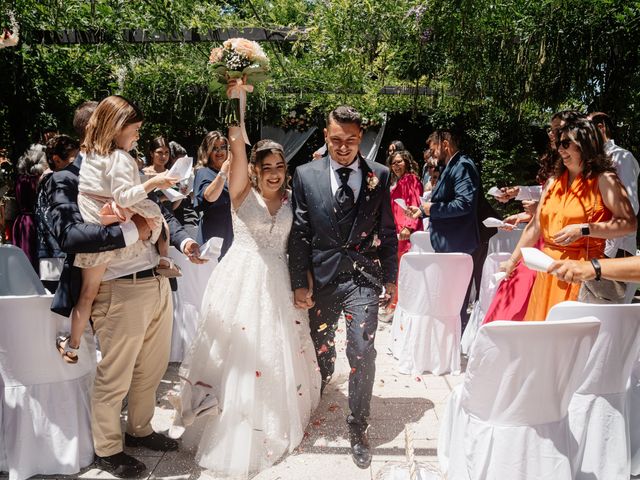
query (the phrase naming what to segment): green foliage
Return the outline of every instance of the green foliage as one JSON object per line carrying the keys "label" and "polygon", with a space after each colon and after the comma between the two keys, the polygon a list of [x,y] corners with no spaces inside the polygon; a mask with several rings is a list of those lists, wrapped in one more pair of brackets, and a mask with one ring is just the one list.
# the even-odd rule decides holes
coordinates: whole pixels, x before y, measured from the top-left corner
{"label": "green foliage", "polygon": [[[640,145],[640,47],[636,29],[640,23],[640,2],[627,0],[505,0],[499,3],[491,0],[266,0],[207,2],[192,0],[6,0],[0,4],[0,24],[8,25],[11,10],[20,24],[21,45],[0,50],[0,143],[14,147],[14,157],[48,124],[68,131],[74,106],[87,99],[98,99],[112,93],[122,93],[140,104],[147,117],[143,132],[147,138],[160,133],[195,142],[204,131],[220,127],[222,94],[209,90],[212,73],[206,66],[210,51],[217,43],[128,44],[121,36],[122,28],[143,29],[153,32],[175,32],[189,28],[206,29],[255,27],[266,28],[288,26],[297,36],[297,42],[262,44],[271,60],[271,77],[267,85],[260,85],[249,97],[249,119],[254,125],[261,120],[277,123],[293,109],[320,124],[326,111],[341,103],[350,103],[372,119],[381,112],[394,113],[410,112],[415,120],[424,122],[425,130],[454,123],[467,127],[470,153],[482,160],[485,185],[532,182],[537,167],[532,144],[533,126],[543,126],[553,111],[569,107],[610,112],[619,125],[617,142],[638,152]],[[99,33],[105,41],[98,45],[37,45],[36,31],[63,29],[90,30]],[[431,89],[432,95],[384,95],[380,89],[387,85]]]}

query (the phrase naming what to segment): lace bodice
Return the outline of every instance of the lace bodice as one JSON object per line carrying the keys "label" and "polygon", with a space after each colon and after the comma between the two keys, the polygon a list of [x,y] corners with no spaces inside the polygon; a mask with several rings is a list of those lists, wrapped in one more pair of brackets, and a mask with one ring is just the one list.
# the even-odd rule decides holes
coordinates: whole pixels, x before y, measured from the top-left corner
{"label": "lace bodice", "polygon": [[232,212],[234,236],[232,247],[255,251],[266,254],[274,254],[285,258],[288,238],[292,223],[293,217],[288,194],[280,209],[275,215],[271,215],[266,204],[260,194],[252,188],[241,206]]}

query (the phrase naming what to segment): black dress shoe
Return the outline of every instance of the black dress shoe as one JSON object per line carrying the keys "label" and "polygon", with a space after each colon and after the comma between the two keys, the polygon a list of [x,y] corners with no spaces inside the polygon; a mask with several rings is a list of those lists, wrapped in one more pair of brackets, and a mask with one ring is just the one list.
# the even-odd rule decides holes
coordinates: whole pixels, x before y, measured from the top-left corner
{"label": "black dress shoe", "polygon": [[366,434],[366,425],[364,428],[358,424],[352,425],[350,423],[349,428],[352,457],[354,462],[359,468],[364,469],[368,468],[370,466],[372,457],[370,450],[368,438]]}
{"label": "black dress shoe", "polygon": [[174,451],[178,449],[178,443],[177,441],[154,431],[152,434],[142,437],[135,437],[126,433],[125,434],[125,445],[128,447],[144,447],[156,451]]}
{"label": "black dress shoe", "polygon": [[101,469],[110,473],[116,477],[121,478],[138,478],[146,470],[146,466],[141,462],[123,452],[122,452],[109,456],[101,457],[96,455],[95,464]]}

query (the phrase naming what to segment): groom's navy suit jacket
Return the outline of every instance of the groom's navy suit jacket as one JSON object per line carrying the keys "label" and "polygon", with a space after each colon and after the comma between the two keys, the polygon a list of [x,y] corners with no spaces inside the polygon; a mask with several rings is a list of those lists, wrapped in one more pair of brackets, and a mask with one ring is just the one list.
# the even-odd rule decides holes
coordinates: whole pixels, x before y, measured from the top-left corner
{"label": "groom's navy suit jacket", "polygon": [[[73,266],[75,254],[80,253],[94,253],[112,250],[125,247],[125,241],[121,229],[117,224],[106,226],[96,224],[84,223],[77,204],[80,165],[82,160],[80,155],[75,161],[64,169],[53,173],[47,187],[47,196],[49,201],[51,221],[53,232],[62,250],[67,255],[57,290],[52,305],[51,310],[62,315],[69,316],[78,299],[82,282],[81,269]],[[160,205],[162,212],[169,226],[170,234],[170,243],[179,249],[181,242],[189,237],[179,223],[170,212]],[[157,202],[157,198],[150,194],[149,198]]]}
{"label": "groom's navy suit jacket", "polygon": [[397,235],[391,210],[390,191],[390,172],[386,167],[360,158],[362,182],[356,205],[357,213],[348,238],[344,242],[341,237],[334,205],[334,196],[331,189],[331,170],[329,156],[297,167],[293,181],[293,203],[294,219],[289,241],[289,265],[292,289],[308,287],[307,271],[312,270],[315,283],[314,288],[323,288],[340,273],[354,274],[354,265],[369,282],[379,287],[383,283],[394,283],[397,276]]}
{"label": "groom's navy suit jacket", "polygon": [[480,179],[478,171],[473,161],[468,157],[460,153],[456,153],[445,167],[436,186],[433,191],[431,199],[430,218],[431,242],[435,251],[440,253],[459,252],[471,254],[479,246],[479,234],[477,213],[478,199],[480,188]]}

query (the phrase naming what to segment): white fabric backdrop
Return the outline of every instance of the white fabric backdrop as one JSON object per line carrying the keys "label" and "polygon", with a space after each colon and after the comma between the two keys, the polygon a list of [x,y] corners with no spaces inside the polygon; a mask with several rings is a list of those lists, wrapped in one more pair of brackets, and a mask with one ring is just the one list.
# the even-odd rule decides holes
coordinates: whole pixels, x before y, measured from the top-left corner
{"label": "white fabric backdrop", "polygon": [[314,126],[304,132],[301,132],[293,129],[286,131],[278,127],[261,125],[261,139],[270,139],[281,144],[284,149],[287,163],[300,149],[307,141],[317,128]]}
{"label": "white fabric backdrop", "polygon": [[365,130],[360,146],[360,150],[364,158],[369,161],[375,162],[376,158],[384,133],[386,127],[387,117],[386,113],[382,113],[383,121],[380,127],[377,131],[372,129]]}

